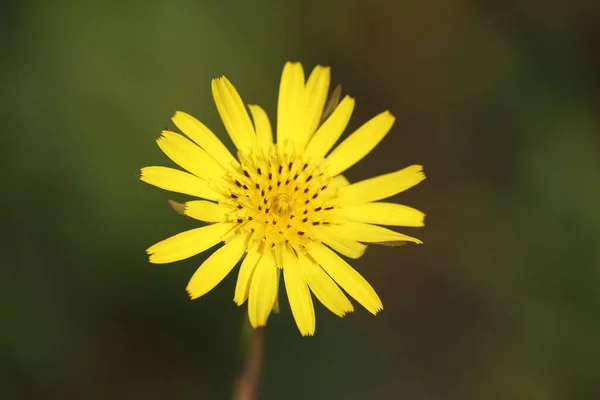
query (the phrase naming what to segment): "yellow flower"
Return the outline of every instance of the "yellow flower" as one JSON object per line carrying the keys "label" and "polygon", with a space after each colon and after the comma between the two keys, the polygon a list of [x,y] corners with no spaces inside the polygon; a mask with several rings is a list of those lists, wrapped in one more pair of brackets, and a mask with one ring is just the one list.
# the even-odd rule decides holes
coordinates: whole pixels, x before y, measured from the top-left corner
{"label": "yellow flower", "polygon": [[341,288],[373,314],[383,309],[382,303],[371,285],[336,252],[353,259],[359,258],[366,249],[365,243],[394,244],[407,241],[422,243],[417,239],[377,225],[420,227],[424,225],[424,213],[408,206],[379,201],[406,190],[425,179],[421,166],[415,165],[394,172],[351,184],[341,174],[368,154],[386,135],[394,123],[394,118],[387,110],[369,120],[331,151],[347,126],[354,107],[354,99],[347,95],[324,122],[320,123],[329,88],[330,68],[317,66],[306,81],[301,63],[286,63],[281,77],[277,115],[277,141],[273,140],[270,122],[264,110],[256,105],[249,105],[252,121],[235,87],[224,77],[212,80],[212,92],[219,114],[237,150],[237,160],[205,125],[186,113],[177,112],[171,120],[188,138],[166,129],[157,141],[163,152],[187,172],[160,166],[145,167],[141,171],[141,180],[160,188],[205,199],[185,202],[184,215],[208,223],[201,227],[180,233],[146,249],[152,263],[168,263],[188,258],[224,242],[196,271],[186,289],[193,300],[212,290],[242,258],[233,301],[241,306],[247,299],[249,319],[253,327],[264,326],[276,301],[281,271],[293,316],[302,335],[314,335],[315,317],[311,293],[340,318],[354,309]]}

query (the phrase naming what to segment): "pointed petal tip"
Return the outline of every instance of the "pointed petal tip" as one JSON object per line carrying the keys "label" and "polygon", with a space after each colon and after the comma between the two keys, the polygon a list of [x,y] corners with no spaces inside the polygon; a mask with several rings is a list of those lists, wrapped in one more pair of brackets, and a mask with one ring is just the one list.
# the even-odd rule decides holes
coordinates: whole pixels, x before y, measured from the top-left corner
{"label": "pointed petal tip", "polygon": [[155,248],[156,244],[153,245],[149,247],[145,250],[146,254],[150,257],[150,261],[152,262],[152,259],[155,255]]}
{"label": "pointed petal tip", "polygon": [[426,177],[426,175],[424,171],[424,167],[421,165],[414,165],[411,167],[415,168],[415,171],[417,175],[421,178],[421,181],[425,179]]}
{"label": "pointed petal tip", "polygon": [[213,83],[224,84],[231,83],[225,75],[221,75],[221,76],[213,78],[212,81]]}
{"label": "pointed petal tip", "polygon": [[415,173],[423,173],[424,175],[424,166],[419,164],[414,164],[404,168],[408,170],[411,169],[413,169]]}
{"label": "pointed petal tip", "polygon": [[146,254],[147,253],[149,257],[148,261],[152,264],[167,264],[173,262],[171,261],[162,259],[154,253],[154,252],[151,248],[146,250]]}
{"label": "pointed petal tip", "polygon": [[391,118],[393,122],[394,120],[395,122],[395,117],[388,109],[381,114],[388,118]]}
{"label": "pointed petal tip", "polygon": [[148,253],[149,258],[149,262],[153,264],[161,264],[161,262],[157,261],[157,257],[156,256],[150,248],[146,250],[147,255]]}
{"label": "pointed petal tip", "polygon": [[241,306],[243,305],[245,301],[240,300],[242,299],[237,299],[235,297],[233,301],[237,306]]}
{"label": "pointed petal tip", "polygon": [[376,309],[375,308],[374,312],[371,313],[374,315],[376,315],[382,311],[383,311],[383,306],[381,305]]}
{"label": "pointed petal tip", "polygon": [[186,291],[188,295],[190,298],[190,300],[194,300],[200,296],[195,296],[193,292],[189,287],[190,286],[186,287]]}
{"label": "pointed petal tip", "polygon": [[186,114],[181,111],[175,111],[175,112],[171,118],[172,121],[174,121],[184,115]]}

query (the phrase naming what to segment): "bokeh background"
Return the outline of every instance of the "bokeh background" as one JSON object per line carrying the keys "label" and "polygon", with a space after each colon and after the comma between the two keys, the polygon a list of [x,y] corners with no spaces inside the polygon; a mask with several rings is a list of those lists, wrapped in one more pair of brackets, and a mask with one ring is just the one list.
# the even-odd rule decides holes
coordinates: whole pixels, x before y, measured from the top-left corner
{"label": "bokeh background", "polygon": [[426,228],[403,230],[424,240],[424,246],[371,247],[355,265],[380,293],[386,309],[375,318],[362,309],[341,320],[317,305],[317,334],[303,339],[296,330],[285,296],[280,296],[282,312],[269,320],[262,399],[593,399],[600,393],[600,145],[598,126],[600,46],[600,8],[597,1],[384,1],[150,0],[145,2],[28,0],[2,2],[2,157],[0,305],[0,399],[229,399],[240,360],[240,330],[246,310],[232,303],[235,273],[202,299],[190,302],[183,288],[205,255],[168,265],[149,265],[144,250],[157,241],[195,225],[172,211],[166,201],[187,199],[149,186],[138,180],[140,166],[171,164],[154,143],[176,109],[198,116],[222,138],[225,134],[210,95],[210,79],[224,74],[234,82],[246,102],[264,105],[274,121],[279,78],[285,60],[300,60],[308,70],[317,64],[332,66],[332,81],[358,100],[352,128],[387,108],[397,116],[396,124],[381,146],[346,175],[354,181],[416,163],[425,165],[427,181],[394,199],[425,210],[428,216]]}

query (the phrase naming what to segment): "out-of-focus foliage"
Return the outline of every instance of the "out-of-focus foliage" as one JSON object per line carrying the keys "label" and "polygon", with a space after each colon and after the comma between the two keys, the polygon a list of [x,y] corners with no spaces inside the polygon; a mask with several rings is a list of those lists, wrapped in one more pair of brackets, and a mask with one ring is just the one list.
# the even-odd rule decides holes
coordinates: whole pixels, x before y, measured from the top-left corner
{"label": "out-of-focus foliage", "polygon": [[246,311],[232,303],[235,276],[198,301],[189,301],[183,288],[203,256],[170,265],[150,265],[143,250],[154,242],[195,225],[170,209],[167,199],[186,200],[137,181],[140,166],[171,164],[154,143],[176,109],[196,115],[220,135],[225,134],[210,96],[210,79],[225,74],[237,86],[246,102],[264,105],[274,122],[279,74],[285,60],[301,60],[308,69],[318,63],[332,66],[333,81],[358,100],[352,128],[385,108],[396,114],[397,124],[379,148],[347,176],[354,181],[415,163],[424,164],[429,179],[397,199],[427,211],[427,227],[414,233],[426,243],[395,248],[373,247],[355,264],[379,292],[386,308],[376,318],[361,309],[341,320],[317,306],[319,328],[314,338],[301,338],[296,330],[284,295],[280,297],[282,312],[269,320],[262,399],[584,399],[600,392],[597,374],[600,369],[600,247],[600,169],[598,7],[595,1],[550,2],[394,1],[220,1],[76,2],[34,0],[2,4],[2,109],[5,115],[1,153],[3,191],[0,214],[3,258],[0,273],[0,391],[1,399],[200,399],[229,398],[238,361],[239,331]]}

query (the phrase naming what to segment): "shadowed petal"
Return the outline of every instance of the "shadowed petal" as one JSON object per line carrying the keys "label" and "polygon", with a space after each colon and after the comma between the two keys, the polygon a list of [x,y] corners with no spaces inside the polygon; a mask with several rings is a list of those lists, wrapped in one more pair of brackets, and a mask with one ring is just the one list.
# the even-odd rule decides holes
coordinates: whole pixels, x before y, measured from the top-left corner
{"label": "shadowed petal", "polygon": [[309,249],[309,253],[334,280],[349,294],[371,313],[376,314],[383,309],[381,301],[372,287],[360,274],[341,258],[331,250],[321,244],[317,244]]}
{"label": "shadowed petal", "polygon": [[272,251],[266,251],[256,266],[250,287],[248,311],[251,324],[254,328],[265,325],[273,307],[277,293],[278,286],[277,277],[277,270],[274,256]]}
{"label": "shadowed petal", "polygon": [[211,255],[196,271],[190,280],[186,289],[189,294],[191,299],[195,299],[207,293],[211,290],[226,277],[243,255],[247,245],[248,234],[239,234]]}

